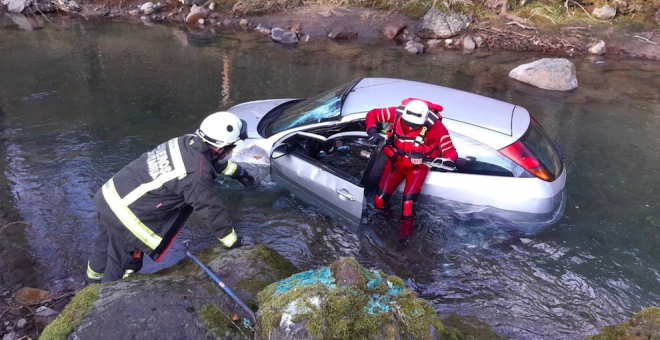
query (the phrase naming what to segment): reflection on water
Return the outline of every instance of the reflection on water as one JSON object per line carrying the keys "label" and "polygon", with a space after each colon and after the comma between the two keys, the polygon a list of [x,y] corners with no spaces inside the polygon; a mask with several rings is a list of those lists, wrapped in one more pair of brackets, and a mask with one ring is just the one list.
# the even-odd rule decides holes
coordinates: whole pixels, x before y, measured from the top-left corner
{"label": "reflection on water", "polygon": [[[660,304],[660,221],[658,191],[660,129],[660,67],[649,63],[606,59],[603,64],[590,60],[575,60],[581,87],[572,93],[556,93],[534,89],[507,79],[508,70],[536,57],[529,55],[449,52],[435,55],[408,56],[395,49],[375,44],[336,45],[328,41],[312,42],[290,49],[264,41],[261,37],[239,34],[212,35],[167,28],[108,24],[99,26],[71,24],[27,32],[5,28],[0,35],[0,198],[0,223],[23,220],[36,227],[11,226],[0,235],[0,283],[5,290],[17,284],[47,287],[55,280],[73,276],[81,278],[96,226],[92,194],[110,176],[141,153],[174,136],[189,132],[208,114],[241,102],[266,98],[307,97],[363,76],[399,77],[443,85],[477,93],[525,106],[563,147],[568,160],[568,203],[564,219],[535,236],[523,236],[506,221],[478,211],[420,202],[418,224],[408,248],[396,243],[398,210],[387,212],[368,211],[360,228],[345,227],[288,193],[278,191],[271,183],[245,192],[231,185],[223,193],[235,214],[238,230],[274,247],[302,268],[312,268],[344,256],[353,256],[367,266],[377,266],[401,276],[423,297],[432,301],[437,310],[476,315],[511,338],[577,339],[596,332],[603,325],[619,322],[645,306]],[[214,241],[195,219],[182,238],[193,238],[199,248]],[[165,263],[146,265],[151,272],[184,256],[178,242]]]}

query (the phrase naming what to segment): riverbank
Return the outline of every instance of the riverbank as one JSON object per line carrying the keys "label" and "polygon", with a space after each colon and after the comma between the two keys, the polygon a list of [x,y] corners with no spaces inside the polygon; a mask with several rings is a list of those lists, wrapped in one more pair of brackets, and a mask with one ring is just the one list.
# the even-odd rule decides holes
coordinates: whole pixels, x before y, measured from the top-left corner
{"label": "riverbank", "polygon": [[[616,0],[611,8],[603,1],[586,2],[543,0],[529,3],[489,0],[478,6],[469,0],[433,3],[423,0],[412,1],[399,4],[393,1],[379,2],[327,2],[305,3],[289,0],[268,1],[252,0],[236,2],[229,1],[173,0],[155,3],[142,0],[121,0],[80,2],[59,0],[40,0],[23,8],[24,18],[13,15],[13,19],[20,27],[41,26],[55,13],[79,20],[107,20],[149,24],[164,23],[185,26],[192,30],[220,31],[240,29],[272,37],[278,42],[293,44],[310,39],[356,40],[369,39],[387,39],[412,54],[435,53],[455,49],[470,51],[477,49],[532,51],[570,56],[593,54],[660,60],[660,9],[657,3],[635,0]],[[2,0],[9,3],[24,0]],[[1,6],[0,11],[7,10],[9,6]],[[283,28],[272,35],[272,29]],[[596,19],[597,14],[607,19]],[[598,14],[602,10],[610,13]]]}

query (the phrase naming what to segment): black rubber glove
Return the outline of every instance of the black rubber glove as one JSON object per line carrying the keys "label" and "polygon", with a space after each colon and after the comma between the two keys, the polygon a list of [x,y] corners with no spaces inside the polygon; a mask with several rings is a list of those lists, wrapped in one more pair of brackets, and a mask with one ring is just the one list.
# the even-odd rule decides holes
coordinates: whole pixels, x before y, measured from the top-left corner
{"label": "black rubber glove", "polygon": [[254,245],[256,244],[252,238],[247,236],[246,237],[240,236],[238,236],[236,241],[229,247],[224,247],[227,249],[233,249],[238,248],[245,245]]}
{"label": "black rubber glove", "polygon": [[240,182],[246,187],[251,187],[255,185],[255,178],[249,174],[246,170],[242,169],[239,169],[232,177]]}
{"label": "black rubber glove", "polygon": [[372,127],[367,130],[367,135],[368,133],[369,137],[367,140],[370,144],[376,145],[381,142],[384,138],[378,131],[376,127],[374,127],[376,126]]}

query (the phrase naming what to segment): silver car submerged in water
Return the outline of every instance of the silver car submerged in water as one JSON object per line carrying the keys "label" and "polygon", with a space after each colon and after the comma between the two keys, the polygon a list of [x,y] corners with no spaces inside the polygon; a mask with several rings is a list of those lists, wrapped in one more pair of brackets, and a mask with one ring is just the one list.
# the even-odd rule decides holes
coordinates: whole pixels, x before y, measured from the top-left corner
{"label": "silver car submerged in water", "polygon": [[366,203],[365,191],[375,188],[387,158],[381,151],[384,143],[374,146],[366,143],[365,118],[368,111],[374,108],[396,106],[405,98],[412,97],[425,99],[443,105],[443,121],[449,132],[458,153],[457,170],[453,172],[430,171],[419,199],[432,199],[441,204],[467,206],[504,217],[513,222],[527,225],[525,232],[536,232],[538,227],[555,222],[562,215],[565,204],[566,169],[562,152],[557,143],[550,139],[535,119],[522,107],[467,92],[414,81],[384,78],[365,78],[338,87],[308,99],[281,99],[254,101],[234,106],[228,110],[246,121],[250,138],[235,149],[232,159],[237,162],[270,167],[271,177],[276,183],[285,185],[301,197],[319,205],[332,215],[354,224],[360,223]]}

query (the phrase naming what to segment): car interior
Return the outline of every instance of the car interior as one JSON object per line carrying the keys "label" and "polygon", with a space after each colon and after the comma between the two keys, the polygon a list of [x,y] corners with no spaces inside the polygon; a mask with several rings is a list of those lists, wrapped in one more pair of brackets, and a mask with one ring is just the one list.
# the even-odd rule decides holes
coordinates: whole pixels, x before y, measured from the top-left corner
{"label": "car interior", "polygon": [[[360,132],[365,131],[365,121],[354,121],[345,124],[309,130],[305,132],[327,138],[341,134],[336,138],[331,138],[324,141],[305,135],[297,134],[284,141],[291,147],[290,152],[323,169],[370,190],[376,186],[387,158],[381,151],[385,143],[375,146],[366,141],[366,137],[348,136],[340,136],[346,132]],[[456,172],[469,174],[514,177],[514,164],[495,150],[490,149],[471,139],[464,136],[452,133],[452,139],[459,153]],[[438,169],[430,169],[434,171],[445,171]]]}

